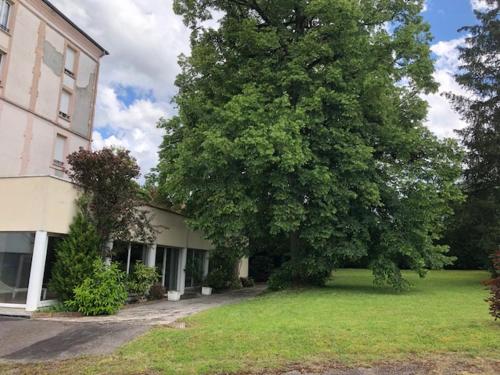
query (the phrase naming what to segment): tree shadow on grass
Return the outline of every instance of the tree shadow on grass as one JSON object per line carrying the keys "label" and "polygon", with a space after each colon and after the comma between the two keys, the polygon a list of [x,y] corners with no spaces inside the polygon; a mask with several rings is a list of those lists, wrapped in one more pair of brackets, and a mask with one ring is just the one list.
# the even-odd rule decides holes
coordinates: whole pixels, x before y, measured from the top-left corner
{"label": "tree shadow on grass", "polygon": [[398,291],[388,286],[364,285],[340,284],[335,284],[335,282],[330,282],[326,286],[317,289],[323,291],[327,293],[335,292],[339,292],[345,294],[353,294],[376,295],[383,295],[402,296],[419,293],[422,291],[414,287],[410,287],[410,289],[403,291]]}
{"label": "tree shadow on grass", "polygon": [[[338,284],[330,281],[324,286],[313,286],[293,287],[280,292],[290,294],[317,293],[319,295],[337,294],[350,295],[381,295],[402,296],[420,293],[420,289],[411,288],[410,290],[399,292],[390,287],[386,286],[364,285]],[[261,295],[271,295],[275,293],[274,291],[269,291],[269,290]]]}

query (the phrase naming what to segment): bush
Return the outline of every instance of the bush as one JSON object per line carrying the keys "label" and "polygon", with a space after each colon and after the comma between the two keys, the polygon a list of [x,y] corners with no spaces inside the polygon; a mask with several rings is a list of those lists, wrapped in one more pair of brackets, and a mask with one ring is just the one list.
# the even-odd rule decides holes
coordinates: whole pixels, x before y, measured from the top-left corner
{"label": "bush", "polygon": [[490,297],[486,300],[490,305],[490,314],[496,319],[494,320],[500,319],[500,249],[491,257],[493,261],[493,277],[495,277],[486,283],[490,289]]}
{"label": "bush", "polygon": [[74,299],[74,290],[77,286],[81,285],[84,280],[92,274],[94,261],[98,259],[100,239],[93,224],[79,211],[70,227],[69,234],[57,246],[55,252],[56,260],[52,270],[51,279],[49,284],[49,288],[57,293],[58,299],[62,302]]}
{"label": "bush", "polygon": [[114,264],[107,266],[100,260],[96,260],[93,264],[93,271],[92,276],[85,279],[81,285],[74,289],[74,299],[65,303],[68,307],[88,316],[107,315],[115,314],[125,302],[128,296],[125,286],[125,273],[119,270],[118,266]]}
{"label": "bush", "polygon": [[204,285],[205,285],[212,288],[216,290],[224,290],[229,288],[229,284],[225,278],[225,272],[219,269],[215,269],[217,270],[211,270],[208,275],[204,283]]}
{"label": "bush", "polygon": [[210,255],[210,268],[209,273],[204,282],[205,285],[217,290],[223,290],[233,288],[239,283],[239,279],[237,275],[237,265],[240,259],[240,258],[236,252],[226,249],[215,249]]}
{"label": "bush", "polygon": [[251,278],[240,278],[240,281],[243,288],[250,288],[255,286],[255,283],[253,279]]}
{"label": "bush", "polygon": [[155,268],[149,267],[145,265],[140,261],[137,261],[135,265],[127,283],[128,290],[129,292],[138,296],[141,301],[145,299],[154,283],[158,281],[159,277],[158,273]]}
{"label": "bush", "polygon": [[158,300],[163,299],[166,293],[166,289],[159,283],[155,283],[151,288],[149,292],[149,295],[150,299],[154,300]]}
{"label": "bush", "polygon": [[285,270],[279,270],[274,273],[271,276],[268,281],[268,288],[271,290],[277,291],[286,289],[290,287],[291,283],[289,275],[287,271]]}

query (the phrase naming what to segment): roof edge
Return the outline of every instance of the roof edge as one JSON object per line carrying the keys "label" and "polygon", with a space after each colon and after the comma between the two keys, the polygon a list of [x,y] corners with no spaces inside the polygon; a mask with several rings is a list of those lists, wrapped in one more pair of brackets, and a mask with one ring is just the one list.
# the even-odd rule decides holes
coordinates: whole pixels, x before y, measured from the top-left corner
{"label": "roof edge", "polygon": [[42,0],[42,2],[46,4],[49,8],[55,12],[62,18],[79,32],[93,44],[102,51],[103,55],[101,56],[106,56],[110,53],[104,48],[90,36],[78,26],[54,5],[49,1],[47,0]]}

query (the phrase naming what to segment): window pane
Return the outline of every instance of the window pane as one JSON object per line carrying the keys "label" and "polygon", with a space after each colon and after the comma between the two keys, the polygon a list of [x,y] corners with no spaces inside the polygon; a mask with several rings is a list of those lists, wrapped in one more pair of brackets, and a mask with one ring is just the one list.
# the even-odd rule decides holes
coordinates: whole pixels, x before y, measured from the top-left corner
{"label": "window pane", "polygon": [[51,290],[49,287],[52,276],[52,270],[56,260],[56,249],[58,245],[63,239],[63,237],[59,237],[49,236],[47,252],[43,282],[41,297],[41,301],[49,300],[53,300],[57,299],[57,295],[55,291]]}
{"label": "window pane", "polygon": [[60,112],[65,113],[63,114],[69,115],[69,108],[71,95],[66,91],[62,91],[61,95],[60,108]]}
{"label": "window pane", "polygon": [[65,151],[64,153],[66,139],[65,137],[58,135],[57,135],[55,147],[54,156],[54,160],[64,163],[65,161]]}
{"label": "window pane", "polygon": [[178,269],[179,265],[179,257],[180,253],[179,249],[169,249],[167,253],[167,257],[166,274],[167,272],[165,283],[165,287],[169,290],[177,290]]}
{"label": "window pane", "polygon": [[2,3],[2,7],[0,17],[0,24],[5,28],[9,27],[8,26],[8,21],[10,10],[10,5],[7,1],[3,0]]}
{"label": "window pane", "polygon": [[65,69],[72,73],[74,72],[75,59],[76,53],[73,49],[69,48],[68,48],[66,52]]}
{"label": "window pane", "polygon": [[118,241],[114,241],[113,248],[113,262],[115,262],[119,264],[120,268],[122,271],[126,272],[127,268],[128,252],[128,243],[126,242]]}
{"label": "window pane", "polygon": [[30,274],[34,242],[34,233],[0,233],[0,303],[22,304],[26,303]]}
{"label": "window pane", "polygon": [[130,263],[130,272],[133,272],[133,268],[138,261],[142,262],[143,264],[145,261],[145,246],[141,244],[132,244],[131,250]]}

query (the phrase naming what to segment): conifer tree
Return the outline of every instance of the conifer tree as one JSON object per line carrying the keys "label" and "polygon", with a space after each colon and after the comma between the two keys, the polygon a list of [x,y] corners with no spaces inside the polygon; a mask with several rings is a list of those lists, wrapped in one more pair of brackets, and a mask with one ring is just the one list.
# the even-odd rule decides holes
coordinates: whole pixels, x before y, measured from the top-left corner
{"label": "conifer tree", "polygon": [[84,280],[92,275],[94,261],[99,258],[100,240],[95,228],[89,219],[88,220],[80,211],[75,217],[68,234],[63,241],[59,242],[56,248],[56,261],[53,267],[50,288],[56,292],[58,297],[61,302],[72,300],[74,293],[74,289],[80,285]]}
{"label": "conifer tree", "polygon": [[455,77],[461,87],[467,91],[467,95],[449,95],[455,108],[469,125],[459,132],[466,150],[466,167],[463,178],[463,188],[467,196],[465,203],[459,206],[448,235],[453,255],[458,257],[458,266],[462,268],[488,268],[491,255],[500,247],[500,70],[500,37],[499,0],[483,0],[489,7],[482,11],[475,11],[479,24],[462,28],[468,35],[465,46],[460,48],[461,70]]}

